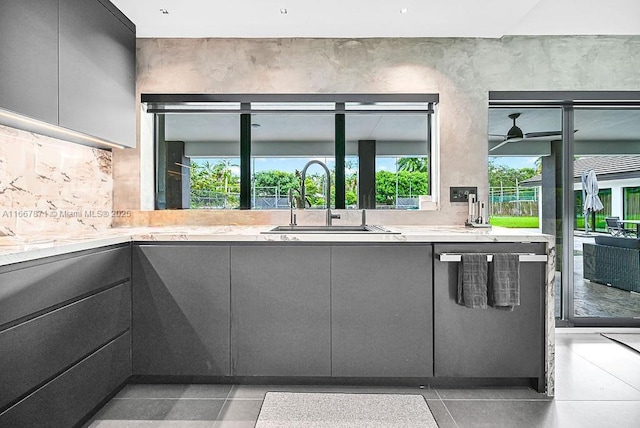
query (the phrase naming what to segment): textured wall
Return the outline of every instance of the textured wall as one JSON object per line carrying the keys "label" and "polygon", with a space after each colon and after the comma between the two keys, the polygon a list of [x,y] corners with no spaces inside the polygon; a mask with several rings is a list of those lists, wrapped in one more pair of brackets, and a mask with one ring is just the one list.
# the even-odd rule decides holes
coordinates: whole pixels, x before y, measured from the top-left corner
{"label": "textured wall", "polygon": [[[488,90],[640,90],[640,37],[585,37],[512,37],[500,39],[162,39],[138,39],[137,89],[139,93],[364,93],[415,92],[440,93],[440,191],[443,195],[440,212],[421,212],[426,223],[462,223],[466,214],[466,207],[449,205],[448,190],[451,185],[478,185],[481,195],[487,194],[487,110]],[[136,150],[114,151],[114,203],[118,208],[140,209],[140,165],[153,160],[139,157],[140,144]]]}
{"label": "textured wall", "polygon": [[0,235],[25,235],[50,233],[54,234],[92,231],[111,227],[112,191],[111,165],[112,161],[110,152],[66,142],[0,125]]}

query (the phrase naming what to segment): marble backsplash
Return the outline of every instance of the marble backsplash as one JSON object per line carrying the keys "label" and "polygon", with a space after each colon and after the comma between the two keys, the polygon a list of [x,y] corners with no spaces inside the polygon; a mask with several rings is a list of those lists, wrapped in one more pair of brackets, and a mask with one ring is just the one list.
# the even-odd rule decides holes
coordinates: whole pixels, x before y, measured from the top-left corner
{"label": "marble backsplash", "polygon": [[113,185],[111,152],[75,144],[0,125],[0,235],[68,234],[105,229],[111,227],[113,215],[112,208]]}

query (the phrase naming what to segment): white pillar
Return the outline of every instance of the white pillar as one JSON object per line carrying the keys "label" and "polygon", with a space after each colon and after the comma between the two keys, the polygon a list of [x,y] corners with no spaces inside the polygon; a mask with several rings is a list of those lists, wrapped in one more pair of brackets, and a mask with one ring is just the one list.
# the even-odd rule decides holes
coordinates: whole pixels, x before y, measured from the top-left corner
{"label": "white pillar", "polygon": [[612,206],[611,211],[612,209],[611,215],[615,217],[616,216],[623,220],[623,188],[620,184],[616,184],[611,186],[611,200]]}

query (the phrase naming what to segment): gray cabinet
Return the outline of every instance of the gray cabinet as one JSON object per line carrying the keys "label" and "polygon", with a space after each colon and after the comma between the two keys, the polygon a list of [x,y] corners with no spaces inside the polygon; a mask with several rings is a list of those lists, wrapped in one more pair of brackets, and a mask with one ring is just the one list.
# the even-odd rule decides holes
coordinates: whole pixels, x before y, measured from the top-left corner
{"label": "gray cabinet", "polygon": [[332,376],[391,377],[428,377],[433,375],[432,318],[432,253],[430,245],[403,245],[385,245],[333,246],[331,256],[332,369]]}
{"label": "gray cabinet", "polygon": [[[136,147],[135,63],[136,45],[135,26],[107,0],[22,0],[18,1],[0,1],[0,108],[42,121],[130,147]],[[0,118],[1,123],[60,138],[66,138],[57,129],[9,118]]]}
{"label": "gray cabinet", "polygon": [[229,245],[211,245],[134,245],[133,258],[133,371],[135,375],[160,376],[218,376],[230,374],[229,346],[230,292],[230,272]]}
{"label": "gray cabinet", "polygon": [[485,253],[508,252],[545,254],[544,244],[513,244],[493,243],[489,244],[441,244],[434,247],[435,258],[434,275],[434,375],[444,377],[494,377],[533,378],[539,381],[539,388],[543,385],[544,304],[545,264],[534,262],[520,262],[520,292],[521,304],[512,311],[500,310],[490,307],[486,309],[472,309],[456,304],[458,263],[438,261],[440,253]]}
{"label": "gray cabinet", "polygon": [[135,147],[136,123],[135,96],[135,31],[125,24],[124,17],[116,15],[98,0],[60,0],[60,78],[59,91],[60,97],[59,120],[60,126],[103,138],[112,142]]}
{"label": "gray cabinet", "polygon": [[0,409],[35,386],[43,383],[129,329],[131,321],[131,291],[130,284],[126,283],[89,297],[11,328],[0,333],[0,365],[3,369],[3,381],[0,387]]}
{"label": "gray cabinet", "polygon": [[131,321],[130,248],[128,244],[51,257],[0,267],[0,371],[3,375],[0,384],[0,426],[72,426],[78,423],[131,375],[131,348],[130,333]]}
{"label": "gray cabinet", "polygon": [[53,124],[58,123],[58,0],[21,0],[19,1],[0,1],[0,107],[18,113]]}
{"label": "gray cabinet", "polygon": [[79,426],[78,423],[82,421],[127,380],[131,373],[130,344],[130,333],[126,332],[62,373],[54,379],[34,391],[24,399],[0,414],[0,427],[24,427],[53,428]]}
{"label": "gray cabinet", "polygon": [[131,270],[130,263],[131,255],[129,245],[67,255],[0,267],[0,329],[36,313],[50,311],[75,299],[95,293],[103,288],[124,282],[130,278]]}
{"label": "gray cabinet", "polygon": [[232,348],[233,374],[237,376],[331,376],[330,263],[330,247],[321,245],[305,245],[297,242],[295,245],[239,245],[231,247],[232,325]]}

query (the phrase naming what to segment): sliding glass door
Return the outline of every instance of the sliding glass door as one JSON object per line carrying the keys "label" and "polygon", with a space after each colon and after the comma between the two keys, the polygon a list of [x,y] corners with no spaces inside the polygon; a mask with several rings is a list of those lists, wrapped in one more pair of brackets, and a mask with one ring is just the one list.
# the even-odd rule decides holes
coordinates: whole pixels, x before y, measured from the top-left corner
{"label": "sliding glass door", "polygon": [[[489,169],[493,217],[514,216],[522,211],[511,206],[523,204],[523,188],[538,188],[533,197],[538,207],[538,231],[556,236],[556,279],[555,284],[556,324],[562,326],[640,326],[640,197],[640,92],[498,92],[490,94],[489,125]],[[519,164],[528,156],[537,157],[534,163],[537,173],[522,180],[523,167]],[[510,192],[505,183],[518,189]],[[538,123],[525,121],[537,117]]]}
{"label": "sliding glass door", "polygon": [[[558,252],[562,247],[563,206],[562,201],[562,178],[563,152],[562,129],[563,116],[562,108],[555,106],[532,106],[515,104],[492,107],[489,111],[489,213],[492,225],[499,227],[506,227],[523,231],[544,233],[555,236]],[[556,317],[561,318],[563,304],[567,303],[561,291],[566,282],[563,278],[562,259],[558,258],[556,268],[556,299],[555,303]]]}
{"label": "sliding glass door", "polygon": [[576,196],[574,210],[575,225],[573,245],[574,253],[574,269],[571,319],[575,322],[616,323],[624,319],[640,320],[640,248],[635,221],[640,220],[637,195],[640,188],[640,108],[609,103],[604,105],[576,107],[574,112],[575,134],[573,170],[573,191]]}

